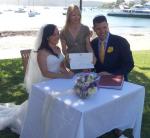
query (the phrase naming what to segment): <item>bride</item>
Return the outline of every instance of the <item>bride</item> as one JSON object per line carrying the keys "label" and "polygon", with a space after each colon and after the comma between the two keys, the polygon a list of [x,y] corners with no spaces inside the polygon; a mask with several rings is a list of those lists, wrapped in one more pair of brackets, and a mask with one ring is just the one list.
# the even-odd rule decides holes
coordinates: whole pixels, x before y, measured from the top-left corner
{"label": "bride", "polygon": [[[59,47],[57,46],[59,39],[59,33],[58,29],[55,25],[51,24],[48,24],[40,28],[37,39],[36,41],[34,50],[31,52],[25,77],[25,86],[27,90],[27,91],[30,95],[32,84],[35,83],[48,79],[61,78],[70,78],[74,75],[73,74],[70,70],[67,69],[64,63],[64,58]],[[0,130],[2,130],[6,128],[6,127],[10,127],[12,131],[17,133],[20,134],[22,129],[27,110],[28,102],[29,101],[26,101],[20,105],[13,105],[7,106],[9,105],[0,104]]]}

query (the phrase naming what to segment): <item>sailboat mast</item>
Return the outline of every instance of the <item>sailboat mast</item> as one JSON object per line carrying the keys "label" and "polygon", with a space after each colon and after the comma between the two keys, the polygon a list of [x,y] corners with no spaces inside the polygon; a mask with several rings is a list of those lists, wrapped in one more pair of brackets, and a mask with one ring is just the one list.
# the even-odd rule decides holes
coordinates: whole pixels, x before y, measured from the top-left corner
{"label": "sailboat mast", "polygon": [[19,5],[19,0],[18,1],[18,7]]}
{"label": "sailboat mast", "polygon": [[66,2],[66,0],[65,1],[65,7],[67,7]]}
{"label": "sailboat mast", "polygon": [[34,10],[34,4],[35,4],[34,0],[33,1],[33,12]]}

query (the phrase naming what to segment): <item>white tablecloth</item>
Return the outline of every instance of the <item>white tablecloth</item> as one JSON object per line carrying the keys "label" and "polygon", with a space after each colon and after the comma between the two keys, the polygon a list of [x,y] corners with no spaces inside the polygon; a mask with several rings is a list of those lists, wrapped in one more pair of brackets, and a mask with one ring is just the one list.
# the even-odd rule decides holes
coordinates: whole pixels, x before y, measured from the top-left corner
{"label": "white tablecloth", "polygon": [[28,111],[24,126],[20,137],[23,138],[95,138],[108,132],[115,128],[119,128],[123,130],[129,128],[133,128],[133,132],[134,138],[140,138],[141,124],[143,110],[145,91],[144,87],[139,85],[133,84],[128,82],[124,82],[123,89],[121,90],[106,89],[100,88],[96,93],[84,100],[79,99],[74,93],[72,89],[74,85],[75,78],[73,79],[56,79],[47,81],[33,85],[31,95],[30,93]]}

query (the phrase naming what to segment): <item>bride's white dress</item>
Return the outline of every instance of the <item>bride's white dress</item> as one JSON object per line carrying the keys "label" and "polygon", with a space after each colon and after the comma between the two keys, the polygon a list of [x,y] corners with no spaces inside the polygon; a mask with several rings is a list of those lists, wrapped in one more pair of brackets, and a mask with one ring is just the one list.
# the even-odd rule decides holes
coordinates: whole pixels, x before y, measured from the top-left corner
{"label": "bride's white dress", "polygon": [[[25,102],[20,105],[16,105],[9,103],[3,104],[2,102],[0,105],[0,130],[2,130],[6,128],[7,127],[11,128],[11,130],[19,134],[20,134],[22,129],[25,118],[27,111],[28,101],[26,100]],[[57,59],[57,57],[53,55],[49,55],[47,58],[47,62],[48,70],[52,72],[56,72],[54,73],[60,72],[60,64],[63,60],[64,58],[62,54],[61,53]],[[39,81],[38,79],[37,82],[47,79],[49,78],[44,78],[42,75]]]}

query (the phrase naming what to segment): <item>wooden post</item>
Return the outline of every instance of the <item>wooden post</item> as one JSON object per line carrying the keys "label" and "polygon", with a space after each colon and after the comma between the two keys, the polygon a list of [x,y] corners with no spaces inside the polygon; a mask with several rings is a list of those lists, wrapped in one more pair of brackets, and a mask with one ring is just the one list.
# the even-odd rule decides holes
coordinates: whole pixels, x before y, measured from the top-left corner
{"label": "wooden post", "polygon": [[82,0],[80,0],[80,10],[82,13]]}

